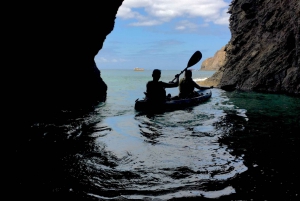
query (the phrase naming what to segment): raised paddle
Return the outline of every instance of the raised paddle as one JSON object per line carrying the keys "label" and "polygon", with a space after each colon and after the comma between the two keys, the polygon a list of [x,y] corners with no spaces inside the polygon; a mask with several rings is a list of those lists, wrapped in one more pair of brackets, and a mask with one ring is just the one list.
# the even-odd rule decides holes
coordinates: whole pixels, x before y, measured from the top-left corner
{"label": "raised paddle", "polygon": [[[179,75],[180,75],[188,68],[194,65],[200,61],[202,57],[202,53],[200,51],[196,51],[191,57],[188,62],[187,67],[183,70],[181,71]],[[172,83],[176,78],[176,77],[171,81]]]}

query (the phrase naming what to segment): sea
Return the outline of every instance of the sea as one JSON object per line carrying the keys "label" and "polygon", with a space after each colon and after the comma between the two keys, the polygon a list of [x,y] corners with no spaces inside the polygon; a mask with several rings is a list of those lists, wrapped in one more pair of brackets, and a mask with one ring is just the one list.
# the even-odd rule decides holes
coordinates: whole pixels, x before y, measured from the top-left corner
{"label": "sea", "polygon": [[[136,71],[129,69],[100,69],[102,78],[108,86],[106,101],[92,107],[71,111],[63,110],[50,118],[34,120],[16,146],[14,158],[15,170],[11,179],[14,184],[14,192],[11,197],[48,199],[81,200],[195,200],[225,199],[236,200],[262,199],[266,200],[273,199],[294,200],[299,199],[300,173],[299,161],[300,133],[300,98],[285,95],[237,91],[228,92],[217,88],[211,89],[212,97],[207,101],[195,106],[183,109],[150,114],[134,110],[136,99],[143,99],[147,81],[152,80],[152,70]],[[161,81],[170,82],[181,70],[162,70]],[[205,80],[215,72],[193,70],[193,77],[195,81]],[[165,90],[172,95],[178,95],[178,88],[169,88]]]}

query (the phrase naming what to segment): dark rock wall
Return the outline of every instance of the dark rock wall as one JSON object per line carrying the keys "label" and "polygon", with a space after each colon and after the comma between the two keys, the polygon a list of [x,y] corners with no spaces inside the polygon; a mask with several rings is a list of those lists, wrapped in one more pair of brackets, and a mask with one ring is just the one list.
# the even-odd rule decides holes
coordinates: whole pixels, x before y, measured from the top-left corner
{"label": "dark rock wall", "polygon": [[300,26],[300,0],[233,0],[228,12],[231,14],[230,21],[231,39],[225,48],[226,54],[226,64],[210,78],[206,82],[207,85],[214,84],[226,90],[232,90],[236,89],[260,91],[261,92],[282,93],[300,95],[300,46],[299,42]]}
{"label": "dark rock wall", "polygon": [[94,62],[94,57],[102,47],[106,36],[113,30],[116,13],[124,0],[116,0],[108,1],[88,2],[72,2],[67,4],[50,2],[16,3],[6,7],[8,12],[6,17],[9,22],[5,31],[8,33],[6,39],[9,44],[10,60],[9,68],[11,69],[10,76],[10,90],[17,104],[22,104],[22,109],[26,108],[28,113],[35,110],[44,110],[56,108],[75,107],[103,100],[107,90],[107,86],[101,77],[100,72]]}

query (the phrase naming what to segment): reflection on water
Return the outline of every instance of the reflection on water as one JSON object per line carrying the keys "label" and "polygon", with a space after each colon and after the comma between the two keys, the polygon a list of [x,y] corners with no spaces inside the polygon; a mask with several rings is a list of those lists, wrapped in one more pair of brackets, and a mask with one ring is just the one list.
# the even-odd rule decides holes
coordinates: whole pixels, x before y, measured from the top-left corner
{"label": "reflection on water", "polygon": [[[261,105],[254,102],[260,99],[266,99],[270,101],[267,97],[246,96],[241,98],[245,94],[229,94],[221,90],[213,89],[213,97],[207,102],[191,108],[148,116],[134,111],[130,103],[125,107],[121,104],[120,108],[113,107],[109,102],[87,111],[75,112],[64,111],[55,119],[36,122],[24,133],[28,133],[16,147],[15,162],[15,178],[22,193],[41,192],[47,195],[54,194],[67,199],[72,197],[92,200],[117,198],[122,199],[148,199],[152,198],[169,199],[192,197],[217,198],[223,196],[246,194],[251,187],[246,185],[247,181],[244,175],[250,172],[251,178],[255,178],[257,167],[266,170],[271,167],[256,154],[266,155],[266,150],[277,150],[275,149],[261,149],[260,145],[251,143],[253,139],[255,143],[261,142],[254,139],[259,135],[264,137],[259,139],[264,143],[280,145],[274,138],[269,138],[273,144],[265,140],[266,136],[273,135],[280,140],[283,133],[275,130],[274,126],[279,122],[282,126],[293,125],[291,129],[285,127],[286,135],[289,136],[288,142],[294,142],[294,147],[299,141],[292,132],[292,128],[299,129],[299,118],[290,118],[294,113],[274,110],[270,118],[266,113],[264,117],[265,124],[261,124],[260,111],[266,109]],[[259,184],[261,181],[256,179],[252,186],[263,189]],[[276,157],[270,153],[266,159],[276,161]],[[285,115],[286,121],[279,119],[275,114]],[[284,106],[300,109],[298,104]],[[251,108],[253,103],[258,110]],[[280,155],[279,151],[275,153]]]}
{"label": "reflection on water", "polygon": [[[115,116],[111,115],[105,118],[95,126],[96,131],[105,128],[111,128],[103,130],[104,134],[99,133],[92,136],[98,135],[94,140],[94,147],[97,147],[97,154],[86,155],[82,158],[83,162],[88,168],[87,176],[93,189],[87,193],[93,197],[102,198],[122,196],[129,199],[141,199],[145,197],[154,196],[157,198],[166,199],[180,197],[201,196],[212,198],[234,193],[235,191],[232,186],[223,185],[223,181],[227,180],[247,170],[242,158],[233,156],[229,153],[226,146],[220,146],[218,139],[222,134],[223,130],[213,126],[223,114],[223,108],[231,109],[233,106],[226,103],[227,99],[218,94],[216,98],[204,104],[185,110],[181,110],[149,116],[138,113],[129,113]],[[212,182],[214,187],[211,186]]]}
{"label": "reflection on water", "polygon": [[263,94],[251,92],[234,92],[226,94],[235,106],[248,110],[246,111],[247,119],[243,118],[231,111],[226,111],[226,115],[222,117],[222,121],[218,123],[217,127],[225,127],[221,124],[232,124],[231,128],[226,131],[219,141],[221,143],[227,144],[231,154],[238,156],[243,156],[244,162],[248,169],[229,183],[236,189],[236,195],[232,199],[246,198],[269,199],[296,200],[299,195],[300,175],[299,171],[300,167],[298,163],[300,159],[299,155],[300,139],[299,131],[300,129],[300,99],[298,98],[281,95],[271,94]]}

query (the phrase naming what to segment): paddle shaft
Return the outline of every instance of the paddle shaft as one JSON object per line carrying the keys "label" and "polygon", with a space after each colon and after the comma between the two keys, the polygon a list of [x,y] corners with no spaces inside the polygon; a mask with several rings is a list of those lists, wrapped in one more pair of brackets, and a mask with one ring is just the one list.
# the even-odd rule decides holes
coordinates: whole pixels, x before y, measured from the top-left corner
{"label": "paddle shaft", "polygon": [[[194,65],[200,61],[202,57],[202,53],[200,51],[196,51],[191,57],[188,62],[187,67],[183,70],[181,71],[179,75],[180,75],[188,68]],[[176,77],[171,81],[172,83],[176,78]]]}
{"label": "paddle shaft", "polygon": [[[191,67],[189,66],[187,67],[179,73],[179,77],[187,68]],[[173,81],[177,78],[175,76],[175,78],[170,82],[175,82]]]}

